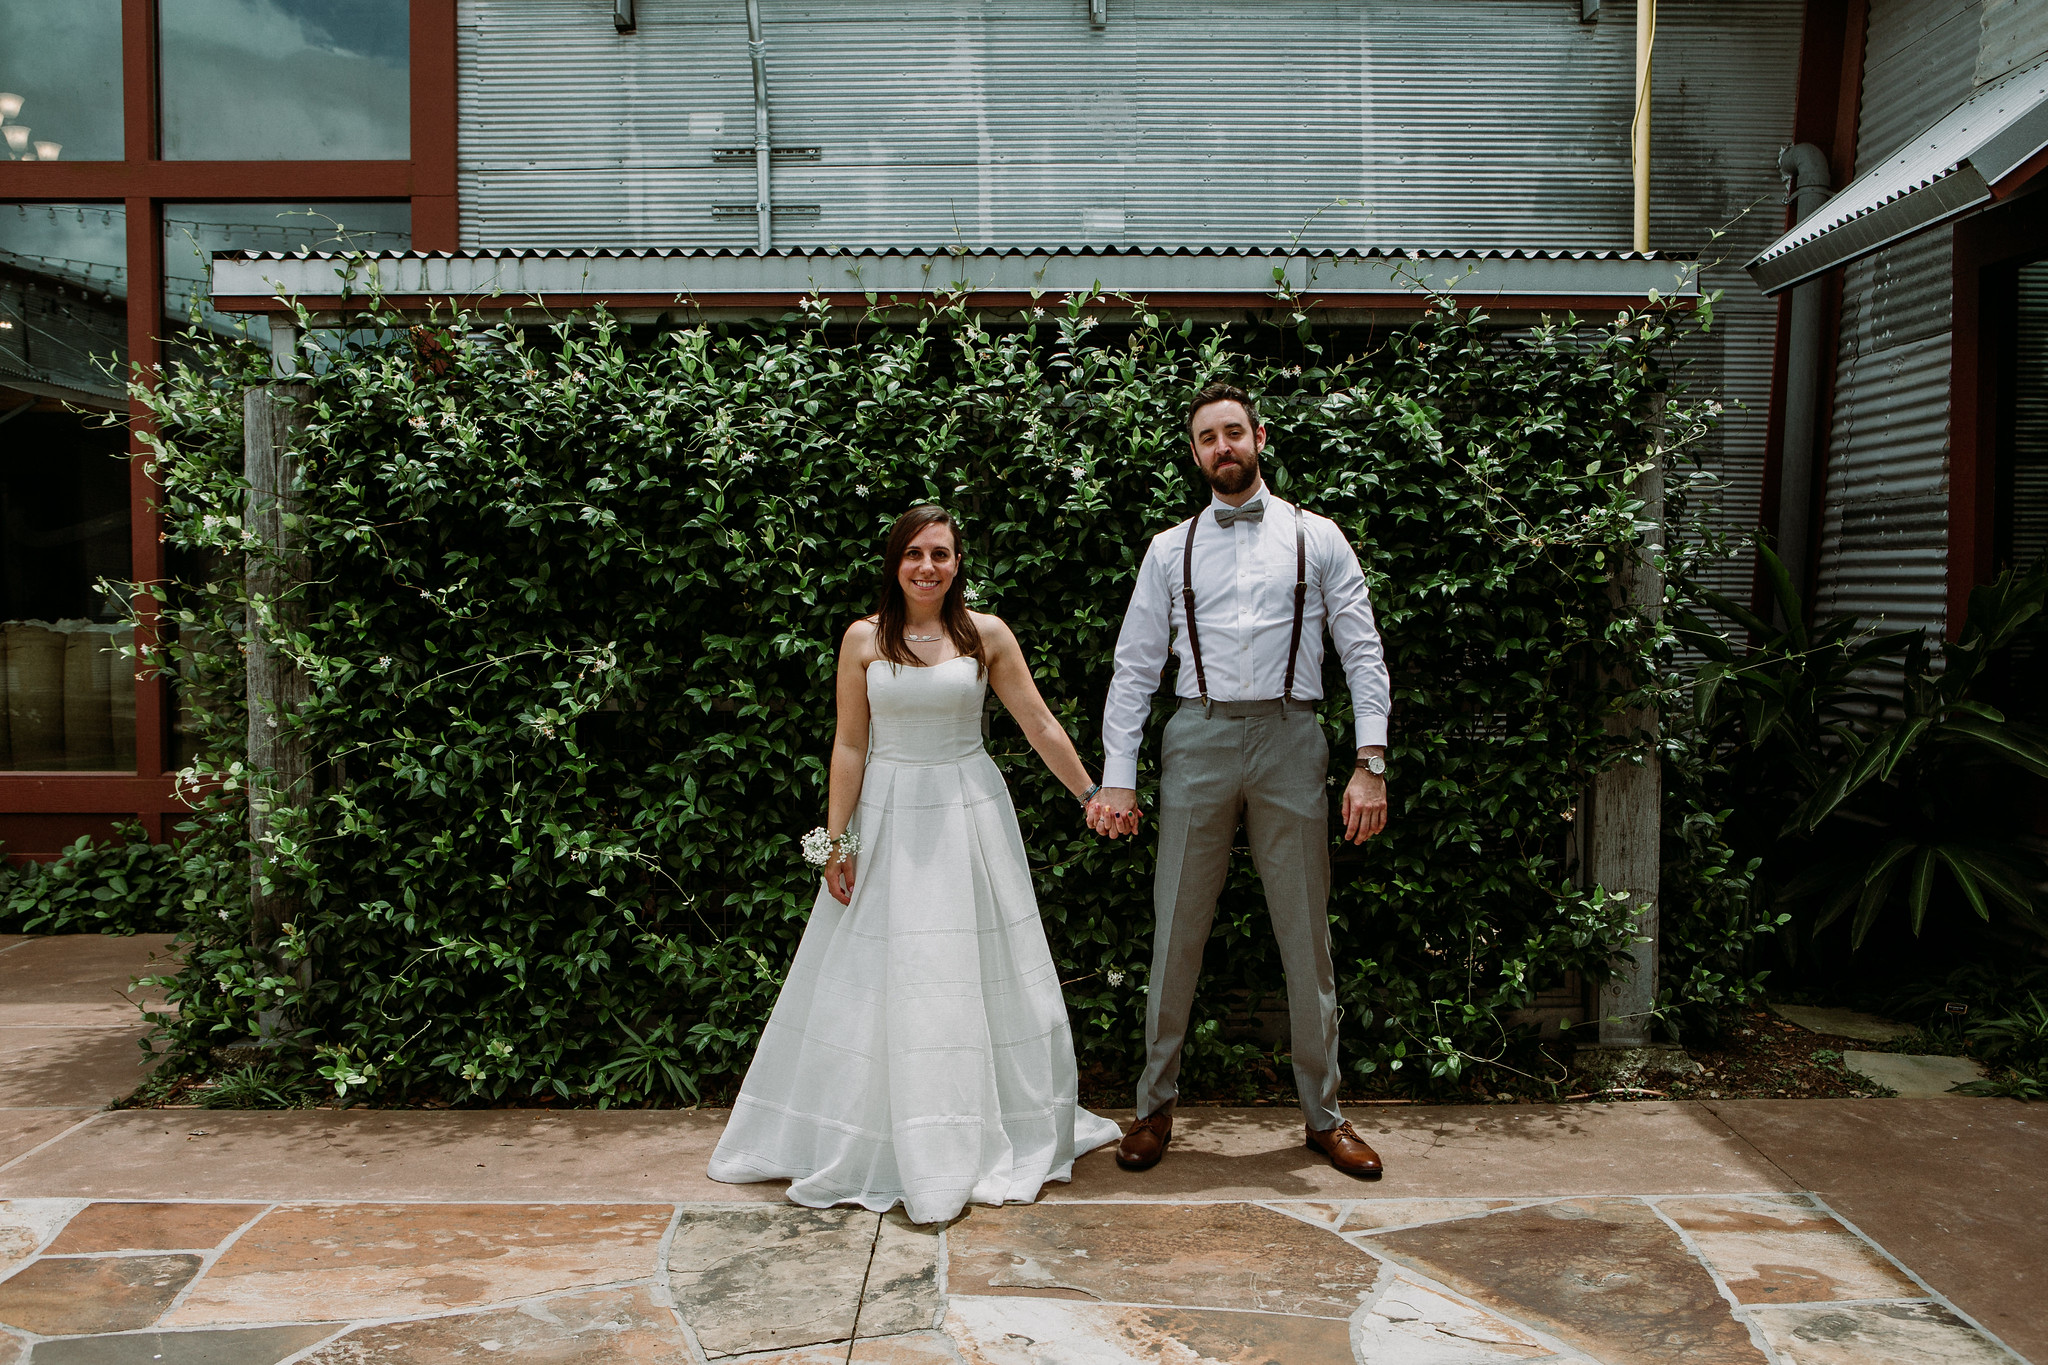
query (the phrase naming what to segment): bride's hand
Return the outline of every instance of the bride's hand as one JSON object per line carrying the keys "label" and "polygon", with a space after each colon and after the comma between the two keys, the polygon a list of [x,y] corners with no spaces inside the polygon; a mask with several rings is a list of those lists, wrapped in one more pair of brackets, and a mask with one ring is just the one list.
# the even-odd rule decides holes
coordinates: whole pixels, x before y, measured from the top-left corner
{"label": "bride's hand", "polygon": [[827,864],[824,871],[825,886],[829,894],[842,904],[849,904],[855,881],[855,857],[840,857]]}

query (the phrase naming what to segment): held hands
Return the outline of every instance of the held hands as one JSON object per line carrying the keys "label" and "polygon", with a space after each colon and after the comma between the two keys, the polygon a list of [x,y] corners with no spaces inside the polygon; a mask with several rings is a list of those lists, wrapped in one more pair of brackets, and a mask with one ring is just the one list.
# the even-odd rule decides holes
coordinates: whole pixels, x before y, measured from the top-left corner
{"label": "held hands", "polygon": [[1089,828],[1098,834],[1113,839],[1126,835],[1136,836],[1142,813],[1137,804],[1137,795],[1134,789],[1104,787],[1086,805],[1086,820]]}

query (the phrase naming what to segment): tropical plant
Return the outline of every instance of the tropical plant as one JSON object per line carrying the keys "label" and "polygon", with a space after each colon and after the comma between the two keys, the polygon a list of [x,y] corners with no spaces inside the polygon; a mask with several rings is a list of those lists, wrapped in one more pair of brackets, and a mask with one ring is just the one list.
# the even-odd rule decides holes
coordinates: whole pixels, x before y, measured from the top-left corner
{"label": "tropical plant", "polygon": [[1730,796],[1746,827],[1733,836],[1737,847],[1768,849],[1764,865],[1779,905],[1809,941],[1846,916],[1849,946],[1858,949],[1886,912],[1897,912],[1916,937],[1945,893],[1988,924],[1997,906],[2013,924],[2041,934],[2041,886],[2048,869],[2020,843],[2013,779],[2048,778],[2048,733],[2010,717],[1980,698],[2002,653],[2039,617],[2048,594],[2048,563],[2026,574],[2010,571],[1972,592],[1968,616],[1956,640],[1933,645],[1922,631],[1877,634],[1844,616],[1804,625],[1803,605],[1776,555],[1759,550],[1777,603],[1777,626],[1723,595],[1702,591],[1699,598],[1749,632],[1753,643],[1740,647],[1694,612],[1677,613],[1677,634],[1707,656],[1694,681],[1695,722],[1725,756]]}

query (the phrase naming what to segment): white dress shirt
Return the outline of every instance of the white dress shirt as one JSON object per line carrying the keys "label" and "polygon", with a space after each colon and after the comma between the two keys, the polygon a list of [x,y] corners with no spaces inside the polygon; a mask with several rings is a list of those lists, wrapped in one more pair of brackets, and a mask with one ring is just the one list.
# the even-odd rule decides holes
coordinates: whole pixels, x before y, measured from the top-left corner
{"label": "white dress shirt", "polygon": [[[1103,724],[1103,787],[1135,788],[1143,728],[1170,648],[1180,660],[1177,690],[1181,697],[1200,696],[1192,652],[1188,645],[1182,593],[1183,553],[1190,524],[1194,527],[1194,582],[1197,623],[1209,698],[1213,701],[1262,700],[1283,696],[1292,627],[1296,576],[1295,509],[1262,486],[1243,506],[1266,505],[1262,519],[1221,527],[1215,520],[1216,499],[1193,521],[1155,535],[1147,550],[1117,643]],[[1392,691],[1367,587],[1356,555],[1335,522],[1313,513],[1305,513],[1307,588],[1293,690],[1296,699],[1321,699],[1324,628],[1336,645],[1353,701],[1358,746],[1386,744]]]}

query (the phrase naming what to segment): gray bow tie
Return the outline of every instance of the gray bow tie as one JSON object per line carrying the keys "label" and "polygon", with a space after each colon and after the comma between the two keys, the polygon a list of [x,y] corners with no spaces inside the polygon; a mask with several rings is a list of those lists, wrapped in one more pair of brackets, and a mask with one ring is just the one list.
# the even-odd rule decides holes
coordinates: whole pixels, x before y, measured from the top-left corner
{"label": "gray bow tie", "polygon": [[1227,528],[1237,521],[1257,522],[1262,520],[1265,508],[1263,498],[1240,507],[1218,506],[1214,509],[1215,518],[1219,526]]}

